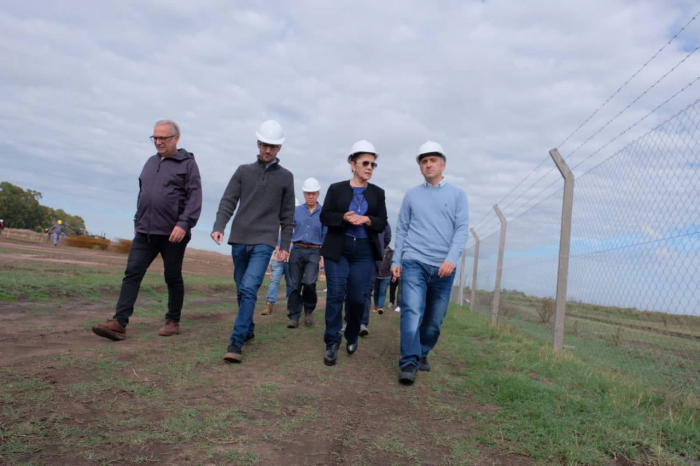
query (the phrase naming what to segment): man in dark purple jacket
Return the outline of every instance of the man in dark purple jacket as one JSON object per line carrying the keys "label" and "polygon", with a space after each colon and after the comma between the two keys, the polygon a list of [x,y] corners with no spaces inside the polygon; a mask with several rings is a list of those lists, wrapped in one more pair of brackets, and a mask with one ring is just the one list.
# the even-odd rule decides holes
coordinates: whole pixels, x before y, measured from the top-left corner
{"label": "man in dark purple jacket", "polygon": [[201,211],[202,197],[200,174],[193,154],[177,148],[180,132],[179,127],[173,120],[161,120],[156,123],[152,138],[158,153],[148,159],[139,178],[139,192],[135,219],[135,236],[129,255],[126,269],[114,317],[103,324],[95,324],[92,329],[95,334],[113,340],[122,340],[126,338],[126,327],[139,291],[141,281],[153,260],[160,254],[164,265],[164,276],[168,289],[168,311],[165,317],[165,324],[159,331],[160,336],[171,336],[179,333],[179,324],[184,295],[184,283],[182,277],[182,265],[186,247],[191,237],[191,229],[196,225]]}

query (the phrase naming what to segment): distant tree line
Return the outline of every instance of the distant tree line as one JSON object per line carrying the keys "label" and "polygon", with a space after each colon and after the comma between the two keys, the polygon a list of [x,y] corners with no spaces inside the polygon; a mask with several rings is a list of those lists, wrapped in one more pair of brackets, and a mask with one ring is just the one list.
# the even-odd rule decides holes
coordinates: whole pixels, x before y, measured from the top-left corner
{"label": "distant tree line", "polygon": [[0,219],[4,219],[6,228],[27,229],[39,232],[44,232],[58,220],[62,220],[65,227],[66,235],[77,235],[84,234],[86,228],[84,220],[79,216],[73,216],[60,209],[54,209],[40,204],[42,193],[29,189],[25,189],[8,182],[0,182]]}

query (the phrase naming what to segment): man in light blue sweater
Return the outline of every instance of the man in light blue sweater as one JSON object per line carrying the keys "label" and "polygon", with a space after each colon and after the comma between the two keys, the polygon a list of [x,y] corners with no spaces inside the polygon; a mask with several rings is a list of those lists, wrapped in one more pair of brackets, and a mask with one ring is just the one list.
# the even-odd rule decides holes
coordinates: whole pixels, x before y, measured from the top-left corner
{"label": "man in light blue sweater", "polygon": [[391,271],[394,279],[402,278],[401,299],[401,352],[399,381],[403,384],[410,385],[414,383],[418,370],[430,371],[427,355],[437,343],[442,323],[446,314],[455,274],[455,266],[466,244],[468,232],[468,201],[464,191],[446,182],[442,174],[447,164],[442,146],[429,140],[420,147],[417,159],[425,182],[407,192],[403,200],[398,220],[395,249]]}

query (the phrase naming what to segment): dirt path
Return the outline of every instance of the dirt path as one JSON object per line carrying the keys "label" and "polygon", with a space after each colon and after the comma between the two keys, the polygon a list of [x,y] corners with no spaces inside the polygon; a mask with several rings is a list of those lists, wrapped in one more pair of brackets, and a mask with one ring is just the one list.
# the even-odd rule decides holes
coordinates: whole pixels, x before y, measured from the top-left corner
{"label": "dirt path", "polygon": [[[232,366],[221,361],[236,313],[232,291],[197,297],[186,301],[181,335],[169,338],[156,337],[166,305],[162,297],[141,297],[126,341],[114,343],[95,336],[89,328],[92,323],[109,317],[116,296],[105,296],[98,302],[75,300],[58,304],[48,301],[0,303],[0,430],[16,434],[0,437],[0,446],[13,453],[8,463],[30,461],[36,464],[251,464],[274,465],[395,464],[501,464],[508,465],[529,464],[528,460],[484,447],[473,439],[481,435],[477,419],[495,408],[442,391],[454,370],[450,356],[435,350],[432,373],[421,373],[415,387],[402,387],[397,382],[399,313],[372,314],[369,337],[361,340],[357,354],[348,357],[342,346],[337,367],[323,366],[323,299],[319,304],[315,326],[287,330],[284,300],[279,301],[272,316],[260,316],[261,298],[256,313],[256,338],[244,348],[244,363]],[[33,255],[50,261],[63,257],[92,266],[123,267],[124,258],[94,251],[73,254],[35,246],[16,248],[14,255]],[[188,273],[230,273],[224,265],[206,268],[193,261],[184,265]]]}

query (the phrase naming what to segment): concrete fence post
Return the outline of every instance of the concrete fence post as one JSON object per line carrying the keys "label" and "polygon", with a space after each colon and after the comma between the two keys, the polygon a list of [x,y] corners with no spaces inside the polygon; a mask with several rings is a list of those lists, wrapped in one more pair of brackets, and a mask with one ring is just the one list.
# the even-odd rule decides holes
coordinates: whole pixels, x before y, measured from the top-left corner
{"label": "concrete fence post", "polygon": [[498,324],[500,294],[501,288],[504,251],[505,247],[507,222],[505,218],[497,205],[494,205],[493,207],[501,223],[498,258],[496,273],[496,279],[492,304],[492,310],[491,315],[493,324]]}
{"label": "concrete fence post", "polygon": [[464,281],[466,277],[465,270],[466,257],[467,253],[465,248],[462,253],[460,269],[459,280],[460,289],[459,298],[459,304],[460,306],[464,305],[464,285],[465,287]]}
{"label": "concrete fence post", "polygon": [[567,297],[568,270],[569,262],[574,186],[574,175],[556,148],[549,151],[550,155],[564,179],[564,187],[560,239],[560,244],[557,279],[555,316],[553,340],[553,347],[554,351],[561,351],[563,347],[565,324],[565,317]]}
{"label": "concrete fence post", "polygon": [[471,287],[470,306],[470,311],[476,311],[476,297],[477,275],[478,269],[479,253],[480,241],[474,229],[470,228],[471,233],[475,240],[475,250],[472,283]]}

